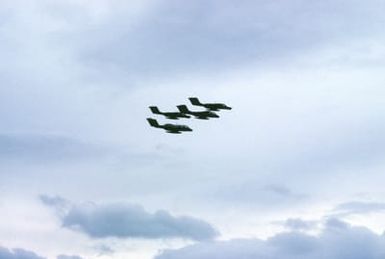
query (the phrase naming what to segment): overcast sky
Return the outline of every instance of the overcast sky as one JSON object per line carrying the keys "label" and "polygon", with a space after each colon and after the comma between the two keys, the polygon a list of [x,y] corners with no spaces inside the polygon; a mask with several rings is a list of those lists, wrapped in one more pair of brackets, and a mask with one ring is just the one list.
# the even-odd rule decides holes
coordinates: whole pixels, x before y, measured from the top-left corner
{"label": "overcast sky", "polygon": [[[0,7],[0,258],[9,259],[214,259],[297,258],[316,259],[379,259],[385,257],[385,190],[385,101],[385,21],[383,0],[246,0],[242,1],[212,0],[179,1],[175,0],[2,0]],[[210,120],[182,119],[177,123],[189,125],[194,131],[179,135],[169,134],[149,126],[145,118],[154,116],[161,124],[170,122],[163,117],[152,114],[147,106],[156,105],[163,111],[177,111],[176,105],[186,104],[193,110],[203,110],[191,105],[187,99],[196,95],[203,102],[222,102],[232,107],[232,111],[220,111],[220,118]]]}

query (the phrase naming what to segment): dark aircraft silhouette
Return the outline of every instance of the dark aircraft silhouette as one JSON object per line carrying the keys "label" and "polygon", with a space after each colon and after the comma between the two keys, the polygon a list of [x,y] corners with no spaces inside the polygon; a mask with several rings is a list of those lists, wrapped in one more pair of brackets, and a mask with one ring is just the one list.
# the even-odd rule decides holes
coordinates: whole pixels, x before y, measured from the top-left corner
{"label": "dark aircraft silhouette", "polygon": [[196,106],[201,106],[206,108],[212,111],[218,111],[222,109],[226,110],[230,110],[233,109],[225,104],[221,103],[201,103],[197,97],[190,97],[189,99],[191,103],[192,104]]}
{"label": "dark aircraft silhouette", "polygon": [[192,131],[192,129],[185,125],[171,124],[166,124],[162,125],[158,124],[157,120],[151,118],[147,118],[147,120],[152,127],[165,129],[167,133],[177,134],[181,134],[181,132],[190,131]]}
{"label": "dark aircraft silhouette", "polygon": [[188,110],[187,106],[185,105],[178,105],[177,107],[180,112],[186,114],[192,115],[196,117],[194,118],[207,120],[210,118],[219,118],[219,116],[215,113],[211,111],[207,110],[208,111],[192,111]]}
{"label": "dark aircraft silhouette", "polygon": [[155,106],[151,106],[149,107],[152,112],[152,113],[162,115],[166,117],[168,119],[178,120],[180,118],[189,118],[191,117],[181,112],[162,112],[158,109],[159,108]]}

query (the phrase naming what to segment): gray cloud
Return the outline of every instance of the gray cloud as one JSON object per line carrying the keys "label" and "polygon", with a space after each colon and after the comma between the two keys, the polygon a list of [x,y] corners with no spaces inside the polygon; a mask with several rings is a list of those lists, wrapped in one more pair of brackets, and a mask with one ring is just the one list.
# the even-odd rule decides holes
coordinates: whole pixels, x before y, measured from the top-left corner
{"label": "gray cloud", "polygon": [[293,192],[292,190],[287,187],[283,185],[275,184],[269,184],[271,185],[267,185],[262,189],[264,190],[272,195],[287,199],[302,199],[306,197],[306,195]]}
{"label": "gray cloud", "polygon": [[71,206],[71,202],[59,196],[40,195],[39,198],[42,203],[47,206],[52,207],[53,207],[58,217],[63,217]]}
{"label": "gray cloud", "polygon": [[353,227],[338,220],[334,219],[327,222],[322,232],[317,236],[312,236],[296,232],[291,232],[278,234],[270,238],[265,241],[256,239],[241,239],[219,242],[212,242],[200,243],[176,250],[166,250],[154,258],[159,259],[174,259],[178,258],[191,259],[211,259],[215,258],[228,259],[234,259],[238,258],[249,259],[261,258],[276,259],[286,258],[291,259],[320,259],[324,258],[337,259],[377,259],[384,258],[385,254],[385,237],[378,235],[363,227]]}
{"label": "gray cloud", "polygon": [[[375,168],[358,175],[356,168],[361,165],[373,167],[377,159],[381,161],[384,153],[382,90],[383,73],[365,68],[359,71],[340,69],[340,64],[351,63],[359,53],[381,59],[384,21],[382,0],[285,0],[249,0],[236,2],[225,0],[179,2],[174,0],[159,1],[133,20],[127,9],[114,8],[117,1],[111,1],[94,9],[101,1],[86,4],[82,1],[56,1],[47,5],[47,1],[7,1],[13,7],[0,9],[0,51],[3,61],[0,65],[0,115],[1,121],[0,154],[1,174],[12,175],[1,180],[1,190],[7,194],[29,195],[34,190],[55,191],[64,195],[110,199],[132,196],[170,208],[177,198],[180,209],[199,211],[222,224],[229,224],[233,230],[242,229],[255,214],[238,210],[237,206],[261,206],[257,212],[262,220],[271,221],[270,210],[275,208],[280,217],[284,216],[283,207],[295,210],[298,205],[305,211],[317,206],[317,197],[322,205],[340,195],[345,197],[357,187],[362,191],[380,189],[383,178]],[[127,205],[106,206],[65,204],[59,197],[47,198],[41,201],[56,210],[64,226],[94,237],[140,237],[144,238],[197,235],[178,218],[168,214],[164,217]],[[143,118],[147,103],[172,104],[191,91],[199,92],[208,99],[228,102],[235,107],[227,119],[203,125],[195,134],[177,139],[149,129]],[[144,163],[147,167],[138,166],[131,157],[109,153],[107,162],[96,157],[93,148],[70,137],[84,141],[97,141],[148,150],[159,143],[168,143],[166,148],[161,146],[157,153],[168,155],[163,166],[155,162],[155,154],[149,154]],[[90,155],[92,159],[83,164],[67,163],[45,165],[47,161],[61,161],[66,158],[76,159]],[[306,227],[300,222],[291,221],[287,227],[292,230]],[[31,228],[17,223],[8,236],[21,234],[19,227]],[[43,168],[30,168],[28,161],[43,161]],[[69,138],[43,136],[48,132],[61,132]],[[7,135],[8,132],[32,132],[44,135]],[[326,67],[314,68],[314,64],[325,64],[323,48],[327,49]],[[308,207],[302,193],[315,198]],[[132,91],[136,84],[153,89]],[[143,228],[135,232],[128,229],[131,223]],[[309,66],[298,64],[297,57],[304,57]],[[114,217],[122,222],[121,234],[115,224]],[[239,217],[222,222],[236,211]],[[7,166],[8,161],[16,161],[18,168]],[[351,47],[357,39],[366,43]],[[134,217],[143,213],[147,221]],[[287,61],[291,64],[289,69],[281,65]],[[123,220],[116,215],[131,215]],[[175,229],[183,224],[181,234]],[[337,183],[352,179],[342,186]],[[158,225],[168,229],[158,230]],[[93,188],[89,189],[91,178]]]}
{"label": "gray cloud", "polygon": [[19,248],[15,248],[11,250],[8,249],[0,246],[0,259],[46,259],[43,257],[39,256],[33,252]]}
{"label": "gray cloud", "polygon": [[58,254],[57,259],[83,259],[82,257],[74,255],[59,255]]}
{"label": "gray cloud", "polygon": [[[127,204],[123,203],[98,205],[91,203],[71,205],[66,213],[62,214],[61,219],[63,227],[82,232],[93,238],[115,237],[120,238],[145,238],[149,239],[160,238],[184,238],[196,240],[213,239],[218,233],[210,224],[202,220],[186,216],[175,217],[171,215],[167,211],[159,210],[154,213],[150,213],[146,211],[139,205]],[[41,196],[41,199],[45,205],[50,206],[57,210],[57,206],[54,201],[58,200],[60,209],[61,201],[56,198],[51,199],[47,199],[47,196]]]}
{"label": "gray cloud", "polygon": [[14,160],[18,162],[22,161],[26,162],[29,161],[41,161],[48,162],[82,158],[93,157],[101,154],[101,148],[88,144],[72,138],[62,136],[52,135],[17,134],[0,134],[0,160],[5,160],[9,161]]}
{"label": "gray cloud", "polygon": [[290,218],[281,223],[286,228],[290,230],[297,231],[299,231],[304,230],[304,231],[313,229],[316,226],[317,222],[318,221],[313,221],[305,220],[298,218]]}
{"label": "gray cloud", "polygon": [[110,255],[114,253],[115,252],[110,246],[103,244],[99,245],[98,245],[94,247],[97,251],[98,251],[99,255]]}
{"label": "gray cloud", "polygon": [[[210,199],[214,197],[218,200],[223,200],[226,202],[235,202],[239,204],[250,204],[250,202],[257,207],[273,207],[272,203],[276,207],[294,206],[296,204],[304,202],[310,196],[299,192],[294,191],[282,184],[270,184],[261,186],[260,183],[255,180],[250,180],[246,182],[242,179],[235,180],[230,184],[223,186],[218,185],[209,190],[204,194]],[[201,195],[203,191],[199,189],[197,195]]]}
{"label": "gray cloud", "polygon": [[53,208],[63,210],[66,208],[70,205],[70,202],[67,200],[59,196],[40,195],[39,197],[40,199],[45,205],[55,207]]}
{"label": "gray cloud", "polygon": [[154,161],[160,161],[162,157],[152,152],[139,152],[133,147],[125,147],[114,145],[107,145],[89,142],[66,136],[47,134],[0,134],[0,160],[4,165],[9,164],[15,164],[19,165],[28,164],[64,164],[69,165],[72,163],[94,163],[95,160],[105,164],[111,161],[117,165],[121,164],[129,159],[132,164],[147,164],[149,160]]}
{"label": "gray cloud", "polygon": [[[210,2],[204,1],[197,1],[186,3],[182,3],[178,1],[169,1],[153,8],[150,16],[143,17],[140,22],[133,25],[126,23],[127,19],[119,16],[99,26],[98,30],[93,29],[82,31],[89,38],[82,40],[88,43],[80,47],[81,58],[87,65],[102,68],[112,67],[124,69],[125,74],[134,75],[145,74],[157,75],[178,71],[201,72],[215,68],[231,67],[252,61],[263,61],[288,55],[326,43],[337,42],[342,39],[360,37],[364,34],[369,34],[380,29],[385,20],[378,10],[378,5],[383,6],[383,2],[377,1],[364,2],[343,0],[318,2],[301,0],[272,2],[263,0],[255,1],[243,1],[239,3],[215,0]],[[360,17],[368,15],[373,18],[364,22]],[[113,28],[114,35],[106,35],[106,31]]]}
{"label": "gray cloud", "polygon": [[[236,67],[245,63],[267,61],[300,53],[326,43],[328,44],[372,34],[381,30],[385,21],[380,11],[384,6],[383,2],[376,0],[362,2],[357,0],[315,1],[295,0],[274,2],[263,0],[254,1],[248,0],[237,3],[227,0],[223,1],[213,0],[209,2],[202,0],[186,3],[173,0],[156,4],[149,4],[148,10],[138,17],[129,12],[129,8],[114,9],[112,15],[100,18],[91,16],[92,8],[74,4],[41,4],[29,14],[32,20],[39,21],[34,26],[22,24],[12,25],[18,12],[10,12],[11,19],[5,19],[2,25],[10,30],[21,27],[27,30],[38,30],[44,37],[35,38],[33,42],[46,46],[55,45],[53,53],[57,54],[57,47],[66,54],[66,60],[70,57],[77,61],[76,67],[89,72],[88,79],[94,82],[101,78],[111,81],[131,79],[137,77],[142,79],[149,77],[155,78],[177,72],[196,73]],[[65,24],[46,29],[44,22],[33,16],[37,11],[46,14],[45,19],[50,19],[51,24]],[[8,40],[3,52],[7,55],[15,46],[11,39],[5,38]],[[372,17],[369,19],[361,19],[361,17]],[[135,84],[130,80],[130,86]]]}
{"label": "gray cloud", "polygon": [[333,213],[334,213],[341,216],[343,215],[362,214],[380,212],[385,212],[385,203],[379,202],[375,202],[355,201],[351,201],[353,202],[348,202],[340,204],[333,209]]}

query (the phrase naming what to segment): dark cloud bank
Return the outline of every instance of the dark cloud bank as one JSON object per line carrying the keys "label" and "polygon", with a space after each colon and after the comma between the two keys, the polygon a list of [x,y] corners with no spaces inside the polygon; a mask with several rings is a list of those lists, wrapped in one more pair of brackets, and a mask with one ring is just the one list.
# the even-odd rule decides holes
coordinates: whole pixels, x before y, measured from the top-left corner
{"label": "dark cloud bank", "polygon": [[218,233],[210,224],[202,220],[186,216],[175,217],[168,212],[163,210],[159,210],[153,213],[146,212],[141,206],[137,205],[122,203],[97,205],[92,203],[72,204],[65,202],[59,197],[51,197],[43,195],[40,198],[44,204],[55,209],[59,216],[63,227],[82,232],[93,238],[105,238],[109,237],[126,238],[145,238],[149,239],[162,238],[183,238],[195,240],[205,240],[214,238]]}
{"label": "dark cloud bank", "polygon": [[381,259],[385,258],[385,237],[382,235],[378,235],[363,227],[354,227],[336,219],[329,219],[319,236],[312,236],[295,231],[278,234],[267,240],[251,239],[236,239],[228,241],[216,242],[208,242],[200,243],[175,250],[165,250],[154,259],[175,259],[179,258],[188,259],[259,259],[326,259]]}

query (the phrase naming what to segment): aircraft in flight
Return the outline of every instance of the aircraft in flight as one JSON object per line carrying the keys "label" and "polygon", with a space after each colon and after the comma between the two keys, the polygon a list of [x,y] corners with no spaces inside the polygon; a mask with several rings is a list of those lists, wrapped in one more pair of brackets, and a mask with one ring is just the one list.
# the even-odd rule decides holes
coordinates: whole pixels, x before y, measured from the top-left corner
{"label": "aircraft in flight", "polygon": [[178,120],[180,118],[189,118],[191,117],[185,114],[186,113],[178,112],[161,112],[158,108],[157,106],[151,106],[149,107],[152,112],[152,113],[162,115],[166,117],[168,119]]}
{"label": "aircraft in flight", "polygon": [[225,110],[229,110],[233,109],[225,104],[221,103],[201,103],[197,97],[190,97],[189,99],[191,103],[192,104],[196,106],[201,106],[206,108],[212,111],[218,111],[222,109]]}
{"label": "aircraft in flight", "polygon": [[147,120],[152,127],[165,129],[167,133],[178,134],[182,134],[180,133],[185,132],[192,131],[192,129],[185,125],[172,124],[168,124],[160,125],[155,119],[151,118],[147,118]]}
{"label": "aircraft in flight", "polygon": [[178,105],[177,107],[180,112],[186,114],[193,115],[195,118],[200,119],[208,120],[210,118],[219,118],[219,116],[215,113],[211,111],[208,110],[204,111],[190,111],[186,105]]}

